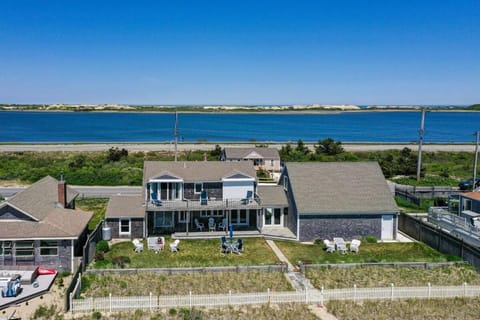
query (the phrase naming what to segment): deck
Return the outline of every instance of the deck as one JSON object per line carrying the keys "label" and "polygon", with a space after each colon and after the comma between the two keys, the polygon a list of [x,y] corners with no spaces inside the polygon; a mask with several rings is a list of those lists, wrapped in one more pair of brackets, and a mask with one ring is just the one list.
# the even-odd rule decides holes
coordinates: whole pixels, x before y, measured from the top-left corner
{"label": "deck", "polygon": [[[296,236],[287,228],[281,227],[277,227],[273,228],[264,228],[261,232],[257,230],[240,230],[232,232],[235,238],[262,238],[278,240],[296,240]],[[229,236],[227,232],[223,231],[201,232],[194,232],[176,232],[172,234],[172,238],[177,239],[215,239],[219,238],[223,236]]]}
{"label": "deck", "polygon": [[161,211],[170,210],[174,211],[201,210],[212,210],[241,209],[260,209],[262,208],[258,199],[247,201],[240,199],[220,199],[218,200],[212,198],[206,201],[196,200],[162,200],[160,205],[156,205],[152,202],[147,202],[147,210],[152,211]]}

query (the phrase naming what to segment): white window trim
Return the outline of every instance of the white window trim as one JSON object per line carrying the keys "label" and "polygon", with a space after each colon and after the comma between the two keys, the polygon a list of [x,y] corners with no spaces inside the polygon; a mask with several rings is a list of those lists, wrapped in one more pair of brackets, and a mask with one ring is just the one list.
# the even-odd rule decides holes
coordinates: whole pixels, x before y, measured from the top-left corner
{"label": "white window trim", "polygon": [[[39,243],[39,255],[44,257],[47,256],[59,256],[59,242],[60,241],[56,240],[57,244],[56,246],[41,246],[41,242],[44,241],[48,241],[46,240],[40,240]],[[42,254],[41,252],[43,248],[53,249],[54,247],[57,251],[57,253],[55,254]]]}
{"label": "white window trim", "polygon": [[[201,194],[201,193],[203,190],[203,182],[197,183],[199,182],[195,182],[194,185],[194,194]],[[197,191],[197,185],[200,185],[201,186],[201,190],[199,191]]]}
{"label": "white window trim", "polygon": [[288,176],[285,175],[283,181],[284,179],[283,183],[284,187],[283,185],[285,191],[288,191]]}
{"label": "white window trim", "polygon": [[[129,218],[120,218],[119,221],[119,235],[130,235],[131,233],[131,219]],[[122,232],[122,221],[128,221],[128,232]]]}
{"label": "white window trim", "polygon": [[180,211],[179,214],[178,222],[181,223],[187,223],[188,217],[188,212],[186,211]]}

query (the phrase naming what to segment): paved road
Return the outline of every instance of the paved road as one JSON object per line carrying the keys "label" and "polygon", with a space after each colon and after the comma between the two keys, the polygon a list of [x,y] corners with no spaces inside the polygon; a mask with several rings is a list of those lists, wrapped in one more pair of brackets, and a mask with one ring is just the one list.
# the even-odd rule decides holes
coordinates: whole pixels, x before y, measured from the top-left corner
{"label": "paved road", "polygon": [[[169,151],[173,152],[175,148],[173,143],[124,143],[101,143],[99,144],[0,144],[0,152],[37,151],[105,151],[112,147],[124,148],[132,152],[139,151]],[[342,144],[345,150],[350,151],[375,151],[395,149],[402,149],[406,147],[415,150],[419,149],[417,145],[413,144],[350,144]],[[474,144],[424,144],[423,151],[461,151],[474,152]],[[179,151],[194,150],[214,150],[216,143],[179,143],[177,147]],[[218,143],[222,147],[254,147],[256,143]],[[281,144],[275,143],[266,143],[271,147],[280,149],[285,143]],[[313,144],[305,144],[310,148],[313,150]],[[292,146],[296,146],[296,142],[291,142]]]}
{"label": "paved road", "polygon": [[[119,194],[126,195],[137,195],[141,193],[141,187],[119,186],[112,187],[110,186],[70,186],[80,193],[80,197],[108,197]],[[24,189],[24,187],[17,186],[13,187],[0,187],[0,196],[7,198],[12,196],[16,193]]]}

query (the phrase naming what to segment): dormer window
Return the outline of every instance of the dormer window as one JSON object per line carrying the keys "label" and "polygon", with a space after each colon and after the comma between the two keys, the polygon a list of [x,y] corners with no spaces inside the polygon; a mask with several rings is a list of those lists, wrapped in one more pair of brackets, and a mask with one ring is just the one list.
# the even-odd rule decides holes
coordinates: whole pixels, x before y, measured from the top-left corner
{"label": "dormer window", "polygon": [[283,180],[284,184],[284,190],[287,191],[288,191],[288,177],[286,176],[285,175]]}

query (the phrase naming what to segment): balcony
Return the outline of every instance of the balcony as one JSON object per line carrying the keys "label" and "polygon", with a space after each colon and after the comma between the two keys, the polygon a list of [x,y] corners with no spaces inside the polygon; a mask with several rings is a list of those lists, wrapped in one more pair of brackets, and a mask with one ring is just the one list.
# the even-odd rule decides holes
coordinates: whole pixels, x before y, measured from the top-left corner
{"label": "balcony", "polygon": [[155,205],[151,202],[147,202],[147,211],[164,211],[169,210],[173,211],[194,210],[212,210],[241,209],[261,209],[261,199],[257,196],[250,201],[246,201],[245,199],[222,199],[218,200],[213,198],[208,199],[206,202],[201,200],[162,200],[162,205]]}

